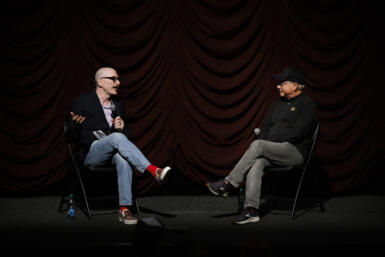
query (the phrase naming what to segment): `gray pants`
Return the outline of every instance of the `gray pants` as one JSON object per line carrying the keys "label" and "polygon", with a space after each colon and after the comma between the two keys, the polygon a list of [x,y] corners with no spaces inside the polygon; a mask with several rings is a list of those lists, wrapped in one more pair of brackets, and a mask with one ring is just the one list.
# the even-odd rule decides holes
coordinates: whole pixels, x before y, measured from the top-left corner
{"label": "gray pants", "polygon": [[301,154],[294,145],[287,142],[278,143],[262,140],[255,140],[250,145],[248,149],[230,173],[226,178],[233,186],[237,187],[246,179],[245,201],[244,204],[245,207],[253,207],[259,209],[262,179],[262,178],[265,167],[273,165],[294,166],[302,164],[304,160]]}

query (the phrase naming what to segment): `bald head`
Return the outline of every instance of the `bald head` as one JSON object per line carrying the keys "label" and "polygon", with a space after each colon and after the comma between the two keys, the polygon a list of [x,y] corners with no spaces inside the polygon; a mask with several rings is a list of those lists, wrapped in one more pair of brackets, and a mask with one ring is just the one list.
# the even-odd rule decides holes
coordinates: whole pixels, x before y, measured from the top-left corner
{"label": "bald head", "polygon": [[115,75],[117,74],[116,70],[110,67],[103,67],[99,69],[98,69],[95,74],[95,81],[97,86],[98,84],[98,82],[101,77],[117,76]]}

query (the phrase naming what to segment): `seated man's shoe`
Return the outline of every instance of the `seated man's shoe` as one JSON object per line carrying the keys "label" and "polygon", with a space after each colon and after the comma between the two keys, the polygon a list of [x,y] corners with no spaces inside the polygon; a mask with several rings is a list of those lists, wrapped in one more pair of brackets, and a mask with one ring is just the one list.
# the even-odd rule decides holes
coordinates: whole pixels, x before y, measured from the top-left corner
{"label": "seated man's shoe", "polygon": [[168,176],[169,174],[169,170],[170,172],[171,168],[167,166],[167,167],[162,168],[158,168],[156,171],[155,179],[158,183],[163,184]]}
{"label": "seated man's shoe", "polygon": [[206,185],[211,192],[215,195],[220,196],[228,196],[231,191],[236,188],[226,179],[224,179],[219,180],[219,181],[211,183],[206,183]]}
{"label": "seated man's shoe", "polygon": [[124,209],[123,211],[119,211],[119,221],[124,223],[126,225],[133,225],[137,224],[138,220],[137,219],[131,212],[129,209]]}
{"label": "seated man's shoe", "polygon": [[250,207],[245,207],[242,211],[240,215],[236,217],[234,221],[232,222],[235,224],[240,224],[255,223],[260,221],[259,213],[258,209],[257,209]]}

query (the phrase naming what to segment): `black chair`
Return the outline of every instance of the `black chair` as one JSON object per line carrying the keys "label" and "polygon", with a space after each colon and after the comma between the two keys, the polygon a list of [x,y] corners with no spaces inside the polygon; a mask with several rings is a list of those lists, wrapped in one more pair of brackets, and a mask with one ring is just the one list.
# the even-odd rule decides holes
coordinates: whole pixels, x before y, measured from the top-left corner
{"label": "black chair", "polygon": [[[72,189],[75,185],[80,187],[81,191],[81,197],[77,202],[76,200],[76,205],[86,214],[87,218],[91,219],[91,216],[98,215],[114,213],[112,211],[102,212],[98,211],[94,213],[90,207],[90,201],[107,200],[113,201],[114,200],[118,200],[117,186],[115,186],[115,193],[111,195],[105,196],[99,197],[101,196],[89,196],[86,192],[86,187],[85,185],[89,180],[84,179],[94,175],[105,175],[111,178],[116,180],[117,173],[115,167],[111,165],[107,166],[99,167],[88,167],[84,166],[82,162],[78,160],[76,152],[77,150],[77,142],[73,142],[68,133],[68,129],[65,123],[64,127],[64,133],[66,140],[66,144],[70,162],[73,169],[75,173],[75,179],[73,176],[69,181],[70,185],[69,185]],[[62,195],[59,207],[59,212],[63,212],[63,207],[66,202],[66,197],[68,192],[67,192],[62,194]],[[133,201],[134,212],[135,210],[137,214],[140,214],[140,210],[136,199],[134,196]]]}
{"label": "black chair", "polygon": [[[286,197],[270,195],[268,196],[262,195],[261,198],[275,200],[284,199],[288,199],[292,200],[292,204],[291,217],[293,220],[296,216],[296,208],[301,188],[302,188],[304,178],[307,172],[310,163],[313,157],[313,153],[317,139],[318,134],[319,130],[319,124],[318,122],[312,136],[312,144],[309,152],[303,164],[299,166],[272,166],[266,167],[263,177],[263,181],[268,177],[285,174],[291,176],[300,173],[299,180],[297,185],[296,192],[294,197]],[[321,212],[325,211],[322,198],[320,195],[319,181],[315,181],[317,184],[317,202],[319,203]],[[243,193],[244,195],[244,186],[241,186],[239,193],[239,202],[242,202],[241,198],[244,198]]]}

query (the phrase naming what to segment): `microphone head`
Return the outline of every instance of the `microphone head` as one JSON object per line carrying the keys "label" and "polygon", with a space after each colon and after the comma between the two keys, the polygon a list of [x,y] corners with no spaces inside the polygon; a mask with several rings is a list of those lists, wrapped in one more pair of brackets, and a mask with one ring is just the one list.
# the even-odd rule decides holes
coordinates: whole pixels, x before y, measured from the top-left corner
{"label": "microphone head", "polygon": [[111,117],[114,118],[118,116],[117,113],[116,106],[112,100],[110,100]]}
{"label": "microphone head", "polygon": [[260,129],[259,128],[255,128],[254,131],[254,132],[257,137],[260,133]]}

